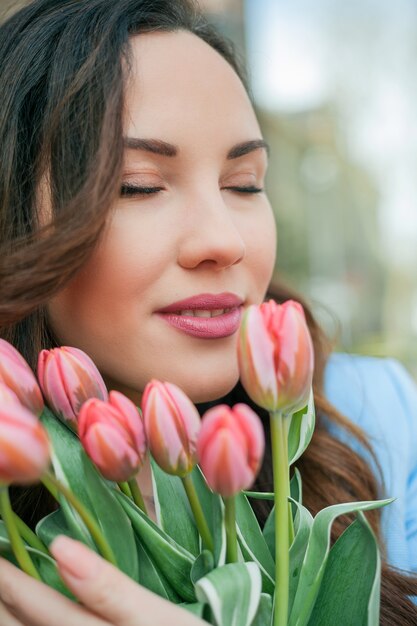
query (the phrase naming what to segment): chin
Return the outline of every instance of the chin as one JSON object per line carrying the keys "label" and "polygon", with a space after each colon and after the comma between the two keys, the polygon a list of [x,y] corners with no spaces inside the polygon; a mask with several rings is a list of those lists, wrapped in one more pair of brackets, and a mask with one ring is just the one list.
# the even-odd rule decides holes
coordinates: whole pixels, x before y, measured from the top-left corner
{"label": "chin", "polygon": [[205,377],[196,375],[193,380],[184,381],[181,385],[181,381],[177,382],[177,383],[195,404],[199,404],[219,400],[234,388],[238,381],[238,373],[234,376],[225,376],[223,372],[223,376],[209,376]]}

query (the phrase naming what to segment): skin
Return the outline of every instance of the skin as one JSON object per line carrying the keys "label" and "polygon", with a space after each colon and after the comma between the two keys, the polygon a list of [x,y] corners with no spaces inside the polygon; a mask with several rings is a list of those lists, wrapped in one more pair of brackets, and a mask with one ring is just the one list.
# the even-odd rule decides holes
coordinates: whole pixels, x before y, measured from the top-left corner
{"label": "skin", "polygon": [[[178,146],[178,156],[170,157],[127,147],[123,184],[163,188],[158,193],[120,198],[112,210],[105,237],[81,272],[48,304],[49,319],[62,345],[78,346],[93,358],[110,389],[119,389],[138,404],[145,385],[153,377],[178,384],[196,403],[219,398],[233,388],[239,378],[236,354],[237,335],[215,340],[197,339],[180,332],[155,315],[155,311],[176,301],[196,294],[232,292],[244,299],[244,307],[262,302],[274,267],[276,240],[272,211],[265,193],[240,193],[235,187],[263,187],[267,163],[266,149],[258,148],[232,160],[226,154],[238,143],[263,139],[251,103],[236,73],[220,55],[200,39],[187,32],[142,34],[132,40],[134,64],[127,90],[125,137],[154,138]],[[59,540],[54,549],[63,579],[84,607],[75,604],[0,558],[0,623],[5,625],[55,626],[57,613],[61,624],[156,626],[168,623],[189,626],[205,623],[139,586],[77,541],[68,540],[72,547],[58,556]],[[149,489],[149,474],[146,468],[141,479],[146,496]],[[68,573],[71,564],[79,575],[76,579]],[[137,614],[139,606],[147,606],[143,614]],[[44,216],[50,213],[45,201]]]}
{"label": "skin", "polygon": [[109,388],[119,389],[137,402],[147,382],[153,377],[178,384],[195,402],[212,400],[226,394],[237,382],[236,335],[215,341],[191,337],[175,329],[155,315],[155,310],[195,294],[232,292],[243,298],[246,304],[261,303],[271,276],[275,253],[275,230],[272,212],[265,193],[254,194],[234,192],[226,187],[255,185],[262,188],[268,159],[263,148],[236,159],[226,160],[227,153],[235,144],[262,137],[254,112],[240,80],[224,59],[196,36],[182,32],[141,35],[134,40],[135,63],[127,94],[125,136],[155,138],[177,145],[180,153],[175,157],[160,156],[141,150],[126,150],[124,183],[163,187],[159,193],[120,199],[114,208],[106,237],[85,268],[49,305],[49,314],[54,329],[63,344],[77,346],[90,355],[105,378]]}

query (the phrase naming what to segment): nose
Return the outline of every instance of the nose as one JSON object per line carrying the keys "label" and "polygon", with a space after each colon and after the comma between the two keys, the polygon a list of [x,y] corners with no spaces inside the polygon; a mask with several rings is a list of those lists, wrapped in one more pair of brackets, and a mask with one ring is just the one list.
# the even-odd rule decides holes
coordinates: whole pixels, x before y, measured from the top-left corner
{"label": "nose", "polygon": [[183,268],[193,269],[201,265],[206,265],[219,270],[238,264],[244,258],[246,251],[245,243],[232,216],[232,210],[225,202],[220,191],[212,194],[209,200],[207,192],[202,199],[201,193],[188,205],[189,209],[186,213],[178,255],[178,262]]}

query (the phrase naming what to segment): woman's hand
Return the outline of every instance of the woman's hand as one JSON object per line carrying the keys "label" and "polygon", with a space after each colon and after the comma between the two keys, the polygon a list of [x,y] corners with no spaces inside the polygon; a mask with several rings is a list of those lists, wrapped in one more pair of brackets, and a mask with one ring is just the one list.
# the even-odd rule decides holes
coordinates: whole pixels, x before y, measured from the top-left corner
{"label": "woman's hand", "polygon": [[201,626],[206,623],[185,610],[161,598],[135,582],[81,543],[60,535],[51,545],[50,550],[58,564],[59,572],[64,582],[81,604],[76,604],[55,590],[27,575],[7,561],[0,557],[0,625],[5,626],[54,626],[58,623],[62,626],[165,626],[169,624],[181,626]]}

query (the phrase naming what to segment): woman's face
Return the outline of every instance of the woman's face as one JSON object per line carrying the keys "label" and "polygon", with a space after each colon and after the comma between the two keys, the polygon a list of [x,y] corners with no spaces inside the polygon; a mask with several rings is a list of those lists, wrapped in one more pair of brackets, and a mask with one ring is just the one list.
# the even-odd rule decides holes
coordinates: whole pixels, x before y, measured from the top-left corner
{"label": "woman's face", "polygon": [[[260,130],[247,94],[235,72],[221,56],[203,41],[188,32],[142,34],[132,39],[133,59],[132,75],[128,85],[125,124],[126,149],[123,184],[125,190],[113,208],[105,236],[82,271],[50,302],[48,310],[52,326],[62,345],[78,346],[93,358],[110,388],[119,389],[136,401],[150,378],[177,383],[196,403],[218,398],[230,390],[238,380],[236,349],[238,321],[243,308],[262,301],[271,277],[275,255],[275,227],[271,208],[263,189],[267,158]],[[173,304],[171,315],[157,312]],[[202,296],[191,302],[180,302],[196,296]]]}

